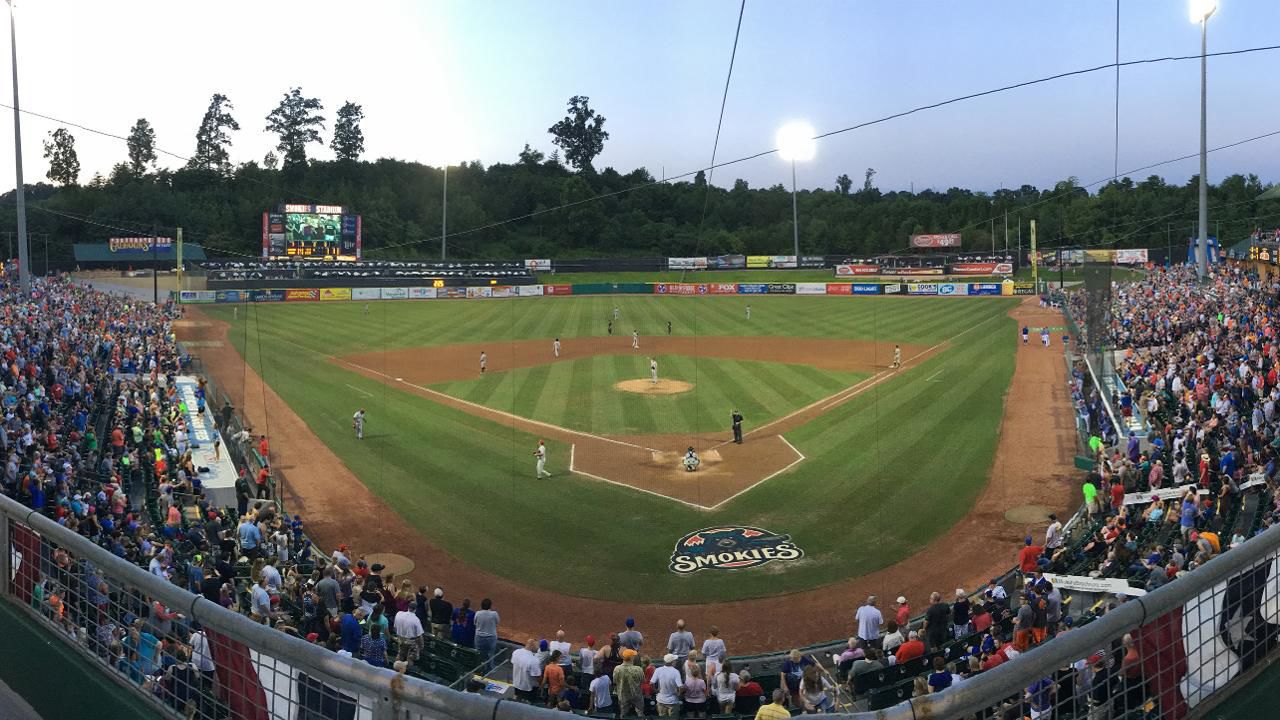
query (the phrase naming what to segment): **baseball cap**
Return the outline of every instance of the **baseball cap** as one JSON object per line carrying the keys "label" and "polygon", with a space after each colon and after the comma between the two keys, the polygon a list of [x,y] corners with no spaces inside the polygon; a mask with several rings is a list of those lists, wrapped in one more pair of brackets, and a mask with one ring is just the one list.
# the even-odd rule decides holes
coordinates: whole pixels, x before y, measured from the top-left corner
{"label": "baseball cap", "polygon": [[626,627],[631,628],[629,627],[633,627],[635,623],[634,618],[630,617],[628,617],[625,622]]}
{"label": "baseball cap", "polygon": [[913,640],[918,638],[919,636],[917,631],[912,629],[909,633],[908,637]]}
{"label": "baseball cap", "polygon": [[905,596],[899,596],[896,601],[898,603],[904,604],[908,602]]}
{"label": "baseball cap", "polygon": [[629,649],[624,649],[621,653],[622,658],[624,659],[634,658],[638,655],[637,651],[627,648]]}
{"label": "baseball cap", "polygon": [[665,664],[671,664],[677,661],[678,657],[675,654],[669,653],[665,655],[663,659]]}
{"label": "baseball cap", "polygon": [[585,639],[585,643],[590,646],[595,644],[595,640],[594,636],[589,634]]}
{"label": "baseball cap", "polygon": [[315,643],[319,638],[319,634],[314,632],[313,632],[306,635],[306,641]]}

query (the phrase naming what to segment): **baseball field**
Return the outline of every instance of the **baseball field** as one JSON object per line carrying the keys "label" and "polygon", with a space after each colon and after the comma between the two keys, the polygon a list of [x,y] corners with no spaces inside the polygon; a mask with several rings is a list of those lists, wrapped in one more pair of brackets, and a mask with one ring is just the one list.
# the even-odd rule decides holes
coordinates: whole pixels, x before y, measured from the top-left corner
{"label": "baseball field", "polygon": [[[989,477],[1018,342],[1013,298],[717,297],[589,296],[540,299],[291,303],[200,309],[253,370],[388,509],[373,512],[353,506],[341,523],[377,536],[377,528],[403,522],[445,553],[512,582],[569,595],[618,601],[683,603],[720,602],[814,588],[891,566],[944,534],[970,511]],[[673,573],[673,546],[697,530],[744,526],[787,537],[803,556],[732,573],[713,568]],[[551,478],[535,479],[534,451],[540,438],[547,441]],[[698,472],[684,472],[678,459],[692,445],[704,461]],[[744,415],[745,443],[731,444],[730,413]],[[351,415],[363,406],[368,417],[363,441],[354,436]],[[651,393],[650,360],[656,361],[664,391]],[[903,367],[891,368],[895,344],[901,347]],[[255,429],[271,432],[269,416]],[[398,551],[392,536],[381,550]]]}

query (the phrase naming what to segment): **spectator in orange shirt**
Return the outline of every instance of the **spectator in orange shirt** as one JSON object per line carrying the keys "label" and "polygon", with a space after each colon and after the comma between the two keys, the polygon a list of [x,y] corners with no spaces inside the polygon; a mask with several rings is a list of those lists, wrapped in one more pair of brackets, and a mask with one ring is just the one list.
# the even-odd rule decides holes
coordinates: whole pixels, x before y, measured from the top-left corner
{"label": "spectator in orange shirt", "polygon": [[549,706],[554,707],[565,687],[565,674],[560,664],[561,650],[551,651],[547,664],[543,669],[542,685],[546,687]]}
{"label": "spectator in orange shirt", "polygon": [[264,461],[268,460],[269,450],[269,443],[266,435],[261,435],[258,447],[258,451]]}
{"label": "spectator in orange shirt", "polygon": [[1024,540],[1025,544],[1024,548],[1019,553],[1018,560],[1019,568],[1024,575],[1030,575],[1036,571],[1038,561],[1043,552],[1043,548],[1033,544],[1033,540],[1031,536],[1026,536]]}
{"label": "spectator in orange shirt", "polygon": [[897,607],[895,617],[896,622],[900,627],[905,629],[909,626],[910,614],[910,608],[907,600],[905,596],[899,596],[897,599]]}
{"label": "spectator in orange shirt", "polygon": [[269,467],[264,465],[259,471],[256,479],[257,489],[257,493],[256,497],[260,499],[265,498],[269,498],[269,488],[268,481],[270,474]]}
{"label": "spectator in orange shirt", "polygon": [[925,653],[925,644],[920,640],[917,632],[913,630],[909,632],[908,640],[900,645],[895,653],[896,663],[900,665],[914,658],[923,656]]}

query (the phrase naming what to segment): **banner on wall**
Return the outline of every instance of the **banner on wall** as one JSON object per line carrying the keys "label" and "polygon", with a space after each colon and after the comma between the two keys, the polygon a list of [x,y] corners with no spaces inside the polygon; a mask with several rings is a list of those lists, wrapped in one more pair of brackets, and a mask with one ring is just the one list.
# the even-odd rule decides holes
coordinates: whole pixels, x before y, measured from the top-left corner
{"label": "banner on wall", "polygon": [[788,294],[792,295],[796,294],[796,283],[769,283],[767,286],[767,294]]}
{"label": "banner on wall", "polygon": [[826,295],[826,283],[797,283],[795,286],[795,294],[800,295]]}
{"label": "banner on wall", "polygon": [[772,256],[746,256],[746,268],[751,269],[757,269],[768,268]]}
{"label": "banner on wall", "polygon": [[801,256],[798,260],[798,265],[800,268],[817,269],[826,267],[826,260],[824,256]]}
{"label": "banner on wall", "polygon": [[1149,258],[1148,251],[1145,247],[1140,249],[1117,249],[1115,252],[1115,264],[1141,264],[1149,262]]}
{"label": "banner on wall", "polygon": [[948,283],[944,283],[937,286],[937,294],[944,296],[961,296],[968,295],[968,285],[962,283],[958,284]]}
{"label": "banner on wall", "polygon": [[437,289],[433,287],[411,287],[407,289],[409,299],[435,299],[437,296]]}
{"label": "banner on wall", "polygon": [[[854,283],[850,285],[852,295],[878,295],[882,292],[890,292],[887,285],[883,285],[875,283]],[[900,291],[900,286],[895,284],[892,292],[896,292]]]}
{"label": "banner on wall", "polygon": [[737,285],[739,295],[740,294],[767,294],[769,291],[769,287],[767,284],[753,283],[741,283]]}
{"label": "banner on wall", "polygon": [[738,286],[734,283],[710,283],[706,285],[706,294],[715,295],[736,295],[738,292]]}
{"label": "banner on wall", "polygon": [[1083,251],[1085,261],[1091,262],[1110,263],[1114,262],[1115,258],[1115,251],[1110,249],[1088,249]]}
{"label": "banner on wall", "polygon": [[543,285],[543,294],[551,296],[572,295],[572,285],[560,284],[555,285]]}
{"label": "banner on wall", "polygon": [[492,292],[491,296],[495,298],[507,298],[516,296],[515,288],[511,286],[492,286]]}
{"label": "banner on wall", "polygon": [[835,275],[838,277],[846,277],[876,275],[880,272],[879,266],[871,264],[839,264],[835,266]]}
{"label": "banner on wall", "polygon": [[350,299],[359,301],[380,300],[380,292],[379,288],[354,288],[350,290]]}
{"label": "banner on wall", "polygon": [[[884,294],[900,294],[903,290],[903,285],[899,283],[889,283],[882,286]],[[855,288],[855,293],[857,292]]]}
{"label": "banner on wall", "polygon": [[470,298],[488,298],[493,297],[492,288],[488,286],[483,286],[479,287],[465,287],[465,297]]}
{"label": "banner on wall", "polygon": [[1001,294],[1001,284],[997,283],[971,283],[968,287],[968,295],[997,296]]}
{"label": "banner on wall", "polygon": [[746,262],[746,256],[742,255],[720,255],[708,259],[708,267],[712,269],[743,269],[747,267]]}
{"label": "banner on wall", "polygon": [[248,290],[250,302],[282,302],[286,299],[284,290],[274,289],[265,289],[261,290]]}
{"label": "banner on wall", "polygon": [[785,256],[779,255],[777,256],[771,256],[769,260],[769,267],[776,269],[794,269],[798,267],[797,256]]}
{"label": "banner on wall", "polygon": [[961,234],[957,233],[948,233],[944,234],[922,234],[912,235],[910,239],[910,246],[918,248],[957,248],[961,247]]}
{"label": "banner on wall", "polygon": [[531,272],[549,272],[552,268],[552,261],[549,259],[525,259],[525,265],[526,269]]}
{"label": "banner on wall", "polygon": [[907,294],[914,295],[938,295],[939,284],[929,283],[926,284],[912,283],[907,285]]}
{"label": "banner on wall", "polygon": [[990,262],[988,263],[956,263],[949,266],[948,271],[951,274],[962,275],[1003,275],[1012,274],[1013,268],[1011,263],[1000,263]]}
{"label": "banner on wall", "polygon": [[350,288],[321,288],[319,291],[319,300],[324,301],[344,301],[352,299],[352,293]]}
{"label": "banner on wall", "polygon": [[825,295],[852,295],[852,285],[848,283],[826,283]]}
{"label": "banner on wall", "polygon": [[938,267],[901,267],[897,268],[884,268],[883,274],[891,276],[931,276],[944,274],[944,268]]}
{"label": "banner on wall", "polygon": [[442,288],[436,288],[437,293],[436,297],[442,299],[463,299],[468,297],[468,288],[462,287],[444,287]]}
{"label": "banner on wall", "polygon": [[707,257],[692,257],[676,258],[668,258],[668,270],[703,270],[707,269],[708,261]]}
{"label": "banner on wall", "polygon": [[384,300],[389,300],[408,299],[408,289],[403,287],[397,288],[384,288],[386,287],[380,289],[380,297]]}
{"label": "banner on wall", "polygon": [[1020,282],[1014,283],[1013,292],[1014,295],[1027,296],[1036,294],[1035,284],[1028,282]]}
{"label": "banner on wall", "polygon": [[[666,295],[694,295],[699,293],[697,291],[698,285],[690,283],[657,283],[653,285],[653,294]],[[705,286],[703,286],[704,290],[705,295]]]}
{"label": "banner on wall", "polygon": [[185,290],[180,292],[179,298],[181,303],[212,303],[216,301],[216,291],[187,291]]}
{"label": "banner on wall", "polygon": [[521,297],[531,297],[543,295],[543,285],[528,285],[526,286],[516,286],[516,294]]}
{"label": "banner on wall", "polygon": [[319,289],[289,289],[285,291],[285,301],[315,301],[319,300],[320,294]]}
{"label": "banner on wall", "polygon": [[216,292],[215,298],[217,303],[236,303],[245,302],[247,299],[243,291],[237,290],[220,290]]}

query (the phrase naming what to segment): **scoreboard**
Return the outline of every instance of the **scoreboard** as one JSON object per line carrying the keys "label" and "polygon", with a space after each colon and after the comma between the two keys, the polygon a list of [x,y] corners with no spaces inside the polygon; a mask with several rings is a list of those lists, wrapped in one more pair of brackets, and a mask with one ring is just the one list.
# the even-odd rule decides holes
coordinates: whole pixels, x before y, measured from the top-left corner
{"label": "scoreboard", "polygon": [[311,204],[282,204],[273,212],[263,212],[263,260],[359,261],[361,257],[362,239],[362,220],[360,215],[352,213],[344,206]]}

